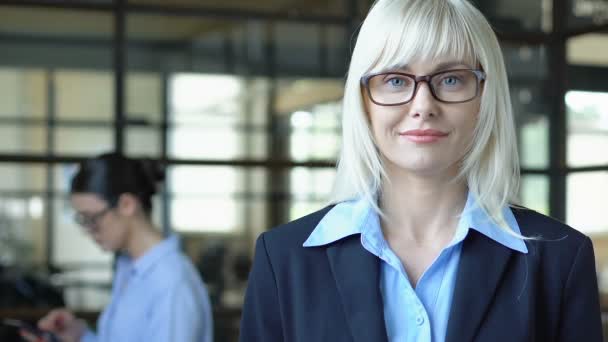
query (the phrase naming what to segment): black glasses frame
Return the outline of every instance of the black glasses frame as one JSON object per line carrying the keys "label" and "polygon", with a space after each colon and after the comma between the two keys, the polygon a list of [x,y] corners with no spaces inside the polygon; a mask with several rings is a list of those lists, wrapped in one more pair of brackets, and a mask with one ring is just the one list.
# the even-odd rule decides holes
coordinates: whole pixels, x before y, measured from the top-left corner
{"label": "black glasses frame", "polygon": [[99,220],[100,220],[109,212],[115,208],[111,207],[108,207],[100,211],[92,214],[87,214],[80,212],[76,212],[74,215],[74,220],[77,224],[86,229],[90,231],[93,231],[97,229]]}
{"label": "black glasses frame", "polygon": [[[385,106],[399,106],[411,102],[414,98],[417,92],[419,83],[426,82],[428,85],[433,98],[440,102],[454,104],[468,102],[479,96],[480,83],[486,79],[486,74],[483,70],[475,69],[453,69],[449,70],[444,70],[429,75],[419,76],[411,74],[399,72],[381,72],[363,76],[360,81],[362,86],[366,89],[369,97],[372,102],[378,105]],[[451,72],[456,72],[459,71],[470,71],[474,73],[477,79],[475,95],[466,100],[458,101],[446,101],[439,98],[436,94],[431,82],[432,78],[438,75]],[[414,89],[410,98],[402,102],[391,104],[386,104],[378,102],[373,98],[369,84],[369,80],[373,77],[381,75],[399,75],[408,77],[414,80]]]}

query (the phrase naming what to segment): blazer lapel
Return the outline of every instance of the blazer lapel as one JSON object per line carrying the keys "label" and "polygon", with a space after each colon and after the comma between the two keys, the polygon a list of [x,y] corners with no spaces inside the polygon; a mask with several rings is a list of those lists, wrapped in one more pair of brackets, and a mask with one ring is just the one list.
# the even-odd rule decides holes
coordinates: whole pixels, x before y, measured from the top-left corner
{"label": "blazer lapel", "polygon": [[475,230],[471,229],[468,236],[463,242],[461,256],[448,323],[446,342],[465,342],[472,341],[492,301],[494,294],[503,274],[512,253],[510,249],[495,242]]}
{"label": "blazer lapel", "polygon": [[326,249],[330,265],[337,287],[351,333],[355,342],[388,342],[384,320],[382,300],[379,287],[380,267],[379,259],[371,253],[364,249],[360,242],[360,235],[356,234],[333,244]]}

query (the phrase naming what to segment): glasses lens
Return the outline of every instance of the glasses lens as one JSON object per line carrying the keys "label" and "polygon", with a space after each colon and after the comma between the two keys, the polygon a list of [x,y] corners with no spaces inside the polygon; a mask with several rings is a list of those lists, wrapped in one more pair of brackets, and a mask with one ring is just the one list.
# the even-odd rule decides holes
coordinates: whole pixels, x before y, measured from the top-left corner
{"label": "glasses lens", "polygon": [[96,213],[91,214],[79,212],[75,213],[74,217],[74,221],[81,226],[87,229],[92,230],[96,228],[100,219],[107,213],[111,210],[111,208],[107,208],[103,210]]}
{"label": "glasses lens", "polygon": [[87,228],[91,225],[91,221],[89,217],[85,214],[81,213],[75,213],[74,216],[74,221],[79,225],[83,227]]}
{"label": "glasses lens", "polygon": [[369,79],[368,84],[370,95],[373,101],[379,104],[391,105],[406,102],[410,100],[415,90],[415,79],[409,76],[398,74],[387,73],[385,74],[374,75]]}
{"label": "glasses lens", "polygon": [[454,70],[436,74],[432,77],[431,82],[435,95],[440,101],[449,102],[463,102],[468,101],[477,96],[478,82],[477,74],[470,70]]}

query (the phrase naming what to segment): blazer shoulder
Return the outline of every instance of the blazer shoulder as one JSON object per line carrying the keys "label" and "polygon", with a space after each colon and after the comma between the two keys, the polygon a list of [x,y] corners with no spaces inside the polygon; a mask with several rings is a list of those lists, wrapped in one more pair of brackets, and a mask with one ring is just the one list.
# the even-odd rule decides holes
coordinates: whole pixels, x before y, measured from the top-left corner
{"label": "blazer shoulder", "polygon": [[310,235],[314,229],[325,215],[335,206],[330,204],[329,206],[290,222],[273,228],[263,233],[262,234],[267,245],[271,245],[275,249],[290,249],[297,246],[302,248],[302,245]]}
{"label": "blazer shoulder", "polygon": [[579,240],[585,239],[586,235],[558,220],[540,213],[531,209],[523,207],[513,208],[513,212],[520,228],[522,235],[530,237],[535,237],[554,239],[559,239],[568,236],[574,239]]}
{"label": "blazer shoulder", "polygon": [[533,239],[527,242],[559,242],[559,244],[553,244],[561,250],[567,249],[572,250],[577,250],[585,241],[589,239],[586,235],[562,222],[528,208],[521,207],[512,209],[521,231],[522,235]]}

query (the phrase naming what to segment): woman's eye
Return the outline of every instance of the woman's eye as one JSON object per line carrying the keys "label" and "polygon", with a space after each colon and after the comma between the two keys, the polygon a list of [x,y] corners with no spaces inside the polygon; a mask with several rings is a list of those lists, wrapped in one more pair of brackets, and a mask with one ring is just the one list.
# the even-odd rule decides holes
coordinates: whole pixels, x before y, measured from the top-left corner
{"label": "woman's eye", "polygon": [[401,78],[394,77],[394,78],[389,79],[388,82],[391,86],[398,87],[404,86],[405,84],[405,80]]}
{"label": "woman's eye", "polygon": [[451,76],[449,76],[444,78],[442,83],[445,85],[450,86],[451,86],[455,85],[459,83],[459,79],[455,77]]}

